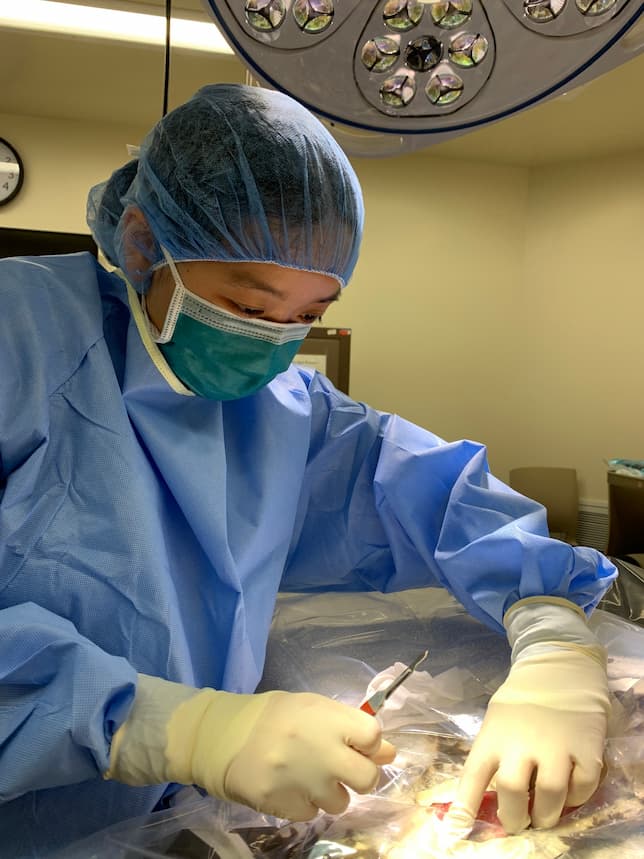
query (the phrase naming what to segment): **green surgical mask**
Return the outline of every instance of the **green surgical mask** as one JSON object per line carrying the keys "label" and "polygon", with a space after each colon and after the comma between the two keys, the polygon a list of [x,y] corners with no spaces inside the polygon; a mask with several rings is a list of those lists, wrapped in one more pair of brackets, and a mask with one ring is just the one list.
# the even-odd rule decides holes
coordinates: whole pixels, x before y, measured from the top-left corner
{"label": "green surgical mask", "polygon": [[185,288],[174,261],[163,247],[164,253],[175,282],[175,289],[169,305],[163,329],[156,340],[167,362],[177,377],[198,396],[215,400],[233,400],[252,395],[289,367],[302,342],[310,331],[310,325],[271,323],[263,320],[242,318],[206,301]]}

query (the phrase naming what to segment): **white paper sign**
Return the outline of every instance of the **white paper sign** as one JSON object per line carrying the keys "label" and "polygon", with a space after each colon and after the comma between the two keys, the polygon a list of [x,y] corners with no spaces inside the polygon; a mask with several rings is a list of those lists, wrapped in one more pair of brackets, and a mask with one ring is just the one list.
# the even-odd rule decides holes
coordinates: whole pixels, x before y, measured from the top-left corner
{"label": "white paper sign", "polygon": [[305,354],[297,354],[294,359],[294,363],[317,371],[325,375],[326,375],[327,360],[327,355]]}

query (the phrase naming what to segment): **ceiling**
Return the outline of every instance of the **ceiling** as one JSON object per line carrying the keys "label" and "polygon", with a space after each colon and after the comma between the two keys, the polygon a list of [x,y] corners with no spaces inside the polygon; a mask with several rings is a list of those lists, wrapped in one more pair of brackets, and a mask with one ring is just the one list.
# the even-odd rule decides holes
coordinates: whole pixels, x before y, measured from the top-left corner
{"label": "ceiling", "polygon": [[[160,48],[0,29],[0,113],[132,124],[144,130],[159,118],[162,104],[164,51]],[[644,53],[577,91],[495,124],[434,146],[428,151],[435,156],[526,166],[533,166],[581,158],[644,151]],[[245,69],[235,57],[174,50],[171,63],[170,106],[179,104],[205,83],[244,81]],[[206,20],[200,0],[173,0],[178,14]],[[109,0],[71,0],[81,5],[107,5]],[[161,12],[165,0],[148,0],[148,5]],[[109,5],[125,8],[144,4],[113,1]]]}

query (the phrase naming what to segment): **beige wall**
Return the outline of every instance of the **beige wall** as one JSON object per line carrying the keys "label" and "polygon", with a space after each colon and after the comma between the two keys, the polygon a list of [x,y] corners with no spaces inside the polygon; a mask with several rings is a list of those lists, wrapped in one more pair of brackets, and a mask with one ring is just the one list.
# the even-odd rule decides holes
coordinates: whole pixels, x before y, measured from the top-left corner
{"label": "beige wall", "polygon": [[592,161],[535,171],[530,176],[529,221],[516,325],[522,328],[522,361],[517,367],[517,398],[522,416],[515,435],[509,440],[512,460],[577,467],[582,497],[605,498],[605,457],[644,458],[644,398],[641,393],[642,337],[644,317],[644,152],[616,159]]}
{"label": "beige wall", "polygon": [[353,281],[340,302],[325,318],[325,324],[344,324],[353,327],[351,385],[352,395],[382,409],[395,411],[447,438],[468,437],[488,443],[494,468],[504,468],[503,451],[514,409],[506,394],[512,384],[514,358],[513,295],[521,276],[524,230],[527,214],[528,173],[521,168],[505,168],[429,158],[425,153],[396,159],[356,161],[356,167],[364,187],[367,213],[363,252]]}
{"label": "beige wall", "polygon": [[[583,498],[605,498],[604,456],[642,457],[642,403],[636,391],[637,333],[644,315],[639,280],[644,264],[644,158],[530,169],[435,158],[430,152],[396,159],[355,161],[366,197],[367,217],[363,252],[353,282],[338,305],[330,309],[323,323],[353,327],[351,394],[381,409],[395,411],[449,439],[468,437],[487,443],[492,469],[504,480],[510,467],[523,464],[573,465],[579,469]],[[126,159],[125,143],[139,143],[145,128],[0,115],[1,133],[19,148],[27,165],[24,192],[11,204],[0,209],[0,226],[85,231],[84,212],[87,189]]]}
{"label": "beige wall", "polygon": [[[327,322],[354,326],[352,395],[387,409],[393,409],[448,438],[465,436],[486,442],[492,469],[504,480],[510,468],[520,465],[572,466],[578,469],[582,499],[601,501],[607,498],[604,459],[615,457],[644,458],[644,400],[639,391],[640,338],[644,319],[644,156],[638,155],[526,170],[435,159],[428,153],[395,161],[357,163],[365,187],[368,211],[365,251],[347,298],[327,315]],[[401,263],[386,251],[393,232],[387,212],[412,215],[411,247],[404,276]],[[433,200],[438,200],[439,218],[430,215]],[[386,190],[395,177],[399,181],[394,192]]]}
{"label": "beige wall", "polygon": [[0,225],[30,229],[49,229],[74,232],[89,232],[85,220],[85,210],[88,188],[108,177],[113,170],[128,159],[126,144],[139,142],[146,129],[114,124],[91,125],[80,121],[43,119],[34,117],[0,114],[1,136],[9,140],[19,151],[25,164],[25,180],[23,188],[17,198],[5,207],[0,207]]}

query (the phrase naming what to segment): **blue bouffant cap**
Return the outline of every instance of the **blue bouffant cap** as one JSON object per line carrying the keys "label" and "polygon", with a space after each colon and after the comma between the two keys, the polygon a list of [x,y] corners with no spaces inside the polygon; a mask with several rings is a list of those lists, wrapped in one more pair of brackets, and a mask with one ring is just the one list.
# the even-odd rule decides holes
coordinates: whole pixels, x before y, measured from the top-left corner
{"label": "blue bouffant cap", "polygon": [[[144,214],[152,234],[139,248],[154,268],[165,263],[160,245],[164,245],[176,261],[270,262],[283,266],[331,275],[344,287],[356,264],[363,227],[363,204],[359,182],[346,156],[327,129],[302,105],[282,93],[250,86],[225,84],[204,86],[194,97],[165,116],[148,134],[137,157],[89,192],[87,218],[94,238],[108,260],[128,273],[123,244],[125,210],[133,204]],[[144,292],[150,277],[137,285]]]}

